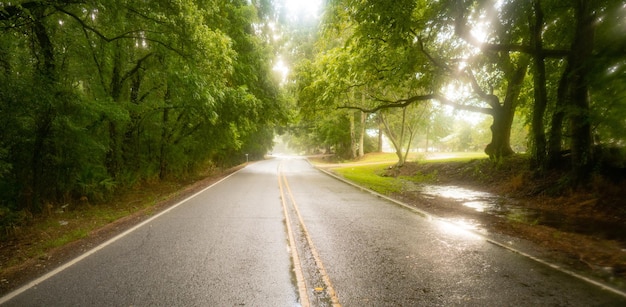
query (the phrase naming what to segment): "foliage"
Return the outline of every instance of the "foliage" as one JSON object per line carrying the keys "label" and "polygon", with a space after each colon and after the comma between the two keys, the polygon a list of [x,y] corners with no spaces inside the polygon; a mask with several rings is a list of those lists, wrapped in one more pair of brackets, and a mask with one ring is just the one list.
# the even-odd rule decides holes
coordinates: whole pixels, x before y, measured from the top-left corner
{"label": "foliage", "polygon": [[[551,0],[517,1],[448,0],[440,1],[333,0],[328,3],[313,52],[301,62],[293,81],[302,116],[311,127],[318,121],[326,121],[326,116],[315,117],[309,114],[327,114],[328,110],[357,110],[375,114],[379,119],[391,114],[408,114],[400,110],[415,104],[435,110],[436,105],[450,105],[461,110],[488,114],[493,120],[488,129],[480,128],[491,133],[491,141],[480,144],[496,163],[517,151],[530,151],[533,158],[530,167],[540,175],[552,169],[560,168],[569,170],[572,184],[584,183],[603,157],[598,147],[624,147],[626,141],[624,115],[624,49],[626,38],[622,30],[626,16],[622,1],[608,0],[599,1],[583,0],[566,4]],[[390,139],[404,134],[409,126],[405,125],[420,116],[413,114],[395,123],[386,133]],[[429,144],[430,131],[440,130],[432,121],[418,127],[418,144]],[[456,132],[456,137],[467,146],[476,146],[471,138],[472,129]],[[433,141],[452,137],[453,122],[448,120],[448,135],[438,136]],[[407,141],[393,142],[398,153],[402,152]],[[303,136],[316,137],[317,129]],[[428,106],[427,101],[437,102]]]}
{"label": "foliage", "polygon": [[393,177],[380,176],[386,171],[386,168],[393,166],[391,165],[386,166],[378,164],[376,165],[372,165],[353,167],[345,167],[334,169],[333,171],[341,175],[347,179],[367,188],[382,194],[387,195],[401,191],[401,184]]}
{"label": "foliage", "polygon": [[81,198],[94,205],[121,191],[141,182],[191,176],[207,165],[241,163],[247,154],[256,160],[271,148],[274,128],[288,119],[271,69],[272,47],[255,28],[271,14],[265,1],[182,1],[135,2],[124,0],[109,1],[30,1],[0,4],[0,202],[2,227],[7,227],[16,221],[15,212],[46,213],[47,204],[80,202]]}

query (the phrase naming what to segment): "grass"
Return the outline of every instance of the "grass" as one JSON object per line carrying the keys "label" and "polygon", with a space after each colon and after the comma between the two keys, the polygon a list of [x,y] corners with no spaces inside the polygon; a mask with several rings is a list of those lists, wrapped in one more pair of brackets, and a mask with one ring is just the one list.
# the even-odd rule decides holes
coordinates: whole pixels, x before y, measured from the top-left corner
{"label": "grass", "polygon": [[[429,162],[445,162],[464,161],[474,159],[484,159],[489,157],[483,152],[435,152],[433,153],[410,153],[406,160],[409,162],[417,161],[422,163]],[[395,153],[372,153],[366,155],[358,161],[353,161],[350,163],[392,163],[397,162],[398,159]]]}
{"label": "grass", "polygon": [[96,204],[73,204],[64,208],[60,206],[50,207],[49,213],[35,218],[25,225],[20,226],[10,240],[12,244],[3,246],[2,256],[5,261],[0,267],[0,273],[31,258],[47,258],[46,254],[51,250],[69,243],[89,236],[93,231],[102,227],[123,217],[142,211],[149,215],[155,204],[174,196],[189,182],[162,182],[155,184],[149,184],[127,191],[120,197],[111,202]]}
{"label": "grass", "polygon": [[48,204],[45,211],[41,215],[25,217],[22,223],[6,229],[6,235],[0,238],[0,278],[14,278],[19,275],[34,261],[45,261],[55,256],[55,249],[60,248],[70,243],[93,236],[99,236],[98,232],[102,227],[130,216],[150,216],[159,210],[162,204],[167,205],[164,201],[175,199],[186,188],[191,190],[198,186],[219,178],[230,173],[243,165],[227,169],[208,169],[204,172],[194,177],[178,178],[167,181],[145,182],[120,192],[109,201],[91,205],[87,200],[68,204]]}
{"label": "grass", "polygon": [[[347,179],[384,195],[403,191],[403,182],[393,177],[383,176],[389,167],[393,166],[397,161],[397,156],[393,153],[375,153],[367,155],[358,161],[349,162],[346,166],[338,165],[332,168],[333,171]],[[423,153],[411,153],[408,160],[411,161],[419,160],[419,163],[437,163],[467,161],[475,159],[486,159],[488,156],[481,152],[455,152],[453,153],[430,153],[426,155]],[[433,181],[437,174],[430,174],[426,175],[420,174],[416,174],[412,177],[402,177],[401,179],[417,182]]]}
{"label": "grass", "polygon": [[[366,155],[358,161],[354,161],[354,162],[359,163],[392,163],[398,160],[398,159],[395,153],[372,153]],[[409,155],[409,160],[417,159],[418,155],[413,153]]]}
{"label": "grass", "polygon": [[451,162],[466,161],[474,159],[485,159],[489,157],[483,152],[452,152],[448,153],[433,153],[420,162]]}
{"label": "grass", "polygon": [[91,230],[89,226],[85,228],[79,228],[60,236],[48,241],[44,242],[41,253],[43,254],[43,251],[58,247],[74,241],[88,236]]}
{"label": "grass", "polygon": [[399,178],[415,183],[423,183],[432,182],[436,181],[438,175],[437,171],[433,171],[435,172],[428,174],[424,174],[420,172],[417,172],[411,176],[400,176]]}
{"label": "grass", "polygon": [[402,189],[402,184],[392,177],[387,177],[381,176],[389,166],[393,166],[393,163],[382,164],[355,166],[341,167],[333,169],[333,171],[347,179],[367,188],[382,194],[387,195],[396,192],[400,192]]}

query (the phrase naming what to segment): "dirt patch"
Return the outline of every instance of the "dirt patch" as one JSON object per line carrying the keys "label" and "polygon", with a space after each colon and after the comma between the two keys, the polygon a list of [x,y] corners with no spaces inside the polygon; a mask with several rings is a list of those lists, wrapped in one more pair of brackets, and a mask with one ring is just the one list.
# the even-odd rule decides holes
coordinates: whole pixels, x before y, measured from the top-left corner
{"label": "dirt patch", "polygon": [[408,189],[390,196],[434,215],[453,220],[465,220],[478,225],[487,232],[509,236],[530,242],[541,256],[575,271],[581,272],[604,280],[622,289],[626,288],[626,226],[626,200],[623,196],[623,192],[626,188],[626,181],[617,182],[606,180],[600,177],[593,178],[588,186],[572,189],[568,187],[565,174],[553,173],[537,176],[530,173],[526,160],[520,157],[516,157],[497,165],[487,160],[476,160],[460,162],[408,163],[398,170],[391,170],[386,174],[400,178],[420,177],[424,183],[442,185],[453,185],[490,193],[500,196],[504,201],[514,203],[515,207],[532,213],[536,218],[524,219],[481,212],[465,206],[447,198],[430,196]]}

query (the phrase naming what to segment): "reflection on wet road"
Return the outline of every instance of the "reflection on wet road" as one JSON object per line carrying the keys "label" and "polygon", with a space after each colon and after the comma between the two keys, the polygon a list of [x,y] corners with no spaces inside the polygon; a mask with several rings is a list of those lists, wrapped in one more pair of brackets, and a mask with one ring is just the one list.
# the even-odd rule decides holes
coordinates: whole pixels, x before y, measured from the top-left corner
{"label": "reflection on wet road", "polygon": [[[580,306],[602,304],[625,304],[625,298],[576,279],[544,265],[492,244],[483,238],[454,224],[435,219],[431,220],[411,210],[365,192],[358,188],[346,185],[315,170],[305,161],[293,160],[282,165],[282,171],[289,182],[293,198],[297,201],[302,218],[336,291],[339,302],[345,306],[429,306],[436,305],[517,306],[555,305]],[[489,198],[486,194],[476,193],[476,197]]]}
{"label": "reflection on wet road", "polygon": [[275,159],[252,164],[217,184],[193,196],[69,264],[57,272],[39,280],[0,302],[8,306],[337,306],[544,306],[626,305],[626,297],[581,280],[491,243],[480,236],[449,223],[425,217],[410,209],[337,180],[315,169],[303,159]]}
{"label": "reflection on wet road", "polygon": [[[611,240],[621,241],[626,246],[626,238],[623,234],[623,225],[617,223],[613,225],[606,221],[599,222],[595,220],[582,217],[571,219],[563,219],[561,215],[551,212],[542,211],[529,208],[523,206],[514,200],[488,193],[452,185],[415,185],[414,189],[426,197],[434,198],[439,197],[454,201],[460,205],[485,213],[528,224],[549,226],[564,231],[574,231],[578,233],[586,234]],[[480,228],[480,226],[474,222],[465,220],[460,222],[466,224],[467,228],[474,229]]]}

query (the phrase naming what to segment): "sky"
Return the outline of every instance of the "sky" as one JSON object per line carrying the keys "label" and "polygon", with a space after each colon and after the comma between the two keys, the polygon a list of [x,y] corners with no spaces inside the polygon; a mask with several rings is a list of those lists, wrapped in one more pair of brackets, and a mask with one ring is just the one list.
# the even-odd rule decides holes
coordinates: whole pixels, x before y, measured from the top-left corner
{"label": "sky", "polygon": [[279,0],[278,3],[282,2],[282,6],[286,9],[287,13],[289,19],[293,21],[300,21],[304,19],[314,18],[314,19],[319,17],[322,4],[322,0]]}
{"label": "sky", "polygon": [[[276,0],[275,3],[277,11],[284,11],[288,21],[294,23],[305,22],[311,20],[319,19],[321,13],[324,0]],[[281,81],[284,83],[289,72],[289,67],[280,56],[278,56],[272,69],[277,72],[281,77]]]}

